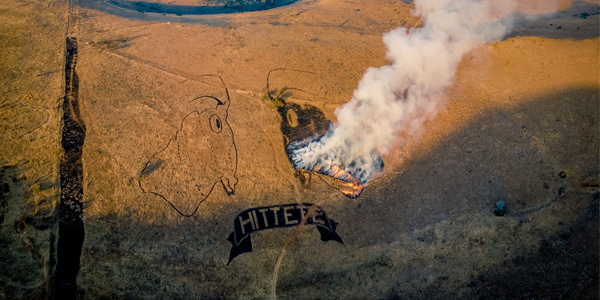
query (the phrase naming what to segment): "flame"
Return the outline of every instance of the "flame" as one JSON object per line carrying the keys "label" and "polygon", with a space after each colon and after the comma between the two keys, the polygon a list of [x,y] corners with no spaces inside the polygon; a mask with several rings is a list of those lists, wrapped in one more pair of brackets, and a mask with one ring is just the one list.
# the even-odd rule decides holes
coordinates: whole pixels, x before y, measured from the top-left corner
{"label": "flame", "polygon": [[344,195],[350,198],[355,198],[359,196],[362,192],[365,186],[362,184],[348,172],[338,166],[334,166],[329,170],[324,169],[319,166],[315,166],[312,170],[308,170],[302,169],[303,171],[307,171],[316,173],[328,176],[343,182],[342,185],[345,188],[339,189]]}
{"label": "flame", "polygon": [[299,171],[311,172],[330,177],[339,181],[333,184],[326,181],[327,184],[338,190],[346,196],[350,198],[354,198],[358,197],[374,175],[383,170],[384,164],[382,159],[376,152],[372,151],[366,154],[350,156],[346,155],[344,149],[340,148],[327,153],[323,152],[314,153],[314,148],[318,147],[319,143],[329,136],[325,135],[297,142],[290,143],[286,149],[286,153],[294,168]]}
{"label": "flame", "polygon": [[359,196],[364,188],[365,187],[361,184],[357,182],[345,182],[347,183],[342,184],[350,189],[346,190],[340,190],[343,194],[350,198],[355,198]]}
{"label": "flame", "polygon": [[332,176],[335,178],[339,178],[343,173],[344,175],[344,170],[343,170],[338,166],[334,166],[333,171],[334,175]]}

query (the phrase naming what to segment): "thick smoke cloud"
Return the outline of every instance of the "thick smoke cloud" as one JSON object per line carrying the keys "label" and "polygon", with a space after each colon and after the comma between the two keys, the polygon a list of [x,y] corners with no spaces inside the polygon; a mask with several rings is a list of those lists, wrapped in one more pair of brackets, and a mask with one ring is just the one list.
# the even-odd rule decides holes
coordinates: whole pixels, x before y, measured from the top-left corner
{"label": "thick smoke cloud", "polygon": [[364,184],[383,167],[379,155],[387,155],[400,141],[400,136],[417,136],[421,133],[424,121],[434,117],[439,109],[444,89],[452,83],[458,65],[464,55],[483,43],[503,38],[510,30],[510,19],[506,17],[515,9],[515,3],[510,0],[416,0],[413,14],[421,18],[422,27],[413,29],[399,28],[385,34],[383,40],[387,49],[386,58],[392,63],[378,68],[368,68],[350,101],[336,111],[338,123],[324,136],[314,140],[291,144],[288,149],[292,161],[297,169],[314,170],[329,170],[338,166],[351,173],[355,179]]}

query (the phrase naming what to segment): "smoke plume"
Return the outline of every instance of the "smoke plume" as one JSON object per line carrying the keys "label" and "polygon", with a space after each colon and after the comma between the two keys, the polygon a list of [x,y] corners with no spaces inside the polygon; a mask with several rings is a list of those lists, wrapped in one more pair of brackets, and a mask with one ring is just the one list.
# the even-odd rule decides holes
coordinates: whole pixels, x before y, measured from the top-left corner
{"label": "smoke plume", "polygon": [[499,16],[506,16],[515,8],[511,0],[414,0],[415,8],[411,13],[421,18],[422,27],[411,29],[399,28],[384,34],[383,41],[387,49],[386,58],[392,63],[378,68],[371,67],[367,70],[349,102],[335,112],[338,122],[324,136],[291,144],[287,150],[295,168],[316,171],[343,169],[354,179],[345,180],[364,184],[384,167],[380,155],[386,155],[399,141],[399,136],[419,136],[425,121],[435,116],[440,105],[444,89],[452,83],[457,66],[465,53],[486,42],[502,38],[510,29],[510,22],[507,18],[499,19]]}

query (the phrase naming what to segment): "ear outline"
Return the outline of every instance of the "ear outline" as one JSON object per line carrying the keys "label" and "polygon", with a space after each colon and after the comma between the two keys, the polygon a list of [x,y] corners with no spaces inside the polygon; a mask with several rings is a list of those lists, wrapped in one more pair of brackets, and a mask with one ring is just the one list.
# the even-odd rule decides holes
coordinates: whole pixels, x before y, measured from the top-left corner
{"label": "ear outline", "polygon": [[221,105],[225,105],[224,104],[221,100],[216,97],[209,95],[205,95],[194,98],[188,102],[191,103],[197,100],[205,98],[213,99],[213,100],[217,101],[217,106]]}
{"label": "ear outline", "polygon": [[[302,73],[306,73],[315,75],[316,73],[314,72],[303,70],[289,68],[281,67],[283,68],[278,68],[270,70],[267,75],[266,84],[266,94],[268,98],[272,101],[275,99],[271,96],[269,88],[269,80],[272,72],[281,71],[292,71]],[[314,97],[316,97],[316,95],[312,93],[299,88],[285,86],[283,87],[282,88],[282,92],[286,90],[295,90],[307,93],[313,96]]]}
{"label": "ear outline", "polygon": [[224,102],[223,102],[215,97],[209,96],[210,97],[218,101],[219,103],[219,105],[223,105],[227,104],[226,107],[226,111],[228,110],[231,102],[231,100],[228,88],[223,79],[221,76],[214,74],[203,74],[205,75],[200,75],[200,77],[217,77],[220,81],[222,85],[222,86],[225,90],[227,100]]}

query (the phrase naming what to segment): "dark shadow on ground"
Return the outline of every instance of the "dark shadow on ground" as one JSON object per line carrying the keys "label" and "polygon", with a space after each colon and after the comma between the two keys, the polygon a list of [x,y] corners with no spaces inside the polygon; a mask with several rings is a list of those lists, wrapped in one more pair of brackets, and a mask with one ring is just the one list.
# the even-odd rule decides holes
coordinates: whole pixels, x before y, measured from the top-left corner
{"label": "dark shadow on ground", "polygon": [[[282,297],[308,292],[307,285],[314,294],[326,298],[335,295],[330,286],[342,285],[348,288],[345,292],[357,296],[398,299],[498,298],[545,298],[563,295],[570,298],[597,299],[598,283],[598,251],[599,135],[599,92],[596,88],[567,90],[542,96],[513,109],[492,111],[482,116],[450,136],[423,158],[408,160],[402,174],[384,185],[374,183],[358,200],[335,203],[328,210],[340,223],[338,230],[348,247],[369,249],[369,257],[359,266],[344,262],[336,267],[325,267],[300,274],[293,268],[280,279]],[[504,217],[497,217],[491,212],[499,199],[506,203],[508,212]],[[516,257],[490,269],[486,258],[481,257]],[[408,266],[395,261],[407,254],[414,255]],[[471,282],[456,281],[456,274],[472,274]],[[531,253],[531,240],[543,239],[536,253]],[[477,257],[468,257],[474,253],[487,253]],[[393,279],[384,279],[393,274]],[[374,292],[369,294],[363,288]]]}
{"label": "dark shadow on ground", "polygon": [[559,12],[535,16],[531,16],[520,13],[516,13],[511,16],[514,20],[513,28],[507,37],[520,36],[534,36],[557,39],[565,38],[584,39],[596,38],[600,36],[600,5],[584,1],[575,1],[570,8]]}
{"label": "dark shadow on ground", "polygon": [[[575,191],[597,183],[599,174],[598,130],[599,118],[598,89],[582,89],[550,94],[524,104],[514,109],[493,111],[467,125],[446,139],[422,159],[408,160],[400,175],[382,187],[371,186],[355,205],[356,209],[344,210],[348,215],[340,219],[360,220],[371,226],[367,234],[346,238],[347,242],[363,245],[394,241],[398,235],[456,216],[491,212],[496,201],[502,200],[507,204],[508,216],[528,213],[547,204],[558,197],[561,190]],[[564,170],[567,178],[558,176]]]}
{"label": "dark shadow on ground", "polygon": [[[473,281],[466,286],[469,291],[469,299],[599,299],[599,259],[598,250],[600,246],[598,236],[599,223],[598,216],[599,207],[598,202],[598,194],[596,194],[593,204],[581,214],[578,222],[572,226],[566,226],[563,232],[556,238],[545,240],[541,243],[537,254],[532,256],[519,256],[508,263],[478,276],[474,276]],[[430,290],[429,292],[441,299],[449,299],[437,293],[437,291]],[[450,292],[447,296],[451,296]]]}
{"label": "dark shadow on ground", "polygon": [[[168,205],[162,201],[156,201],[156,215],[145,218],[132,212],[113,213],[97,218],[86,220],[86,240],[84,244],[80,275],[78,279],[79,299],[133,299],[152,298],[159,294],[162,299],[236,299],[243,295],[265,294],[262,290],[267,287],[277,256],[284,242],[295,231],[295,227],[274,229],[252,234],[253,250],[236,258],[231,264],[227,265],[230,250],[232,245],[227,239],[234,229],[234,220],[239,213],[253,206],[247,203],[230,203],[220,211],[213,211],[214,217],[201,217],[195,215],[188,218],[175,216]],[[307,226],[311,243],[326,247],[332,242],[322,242],[313,226]],[[281,204],[281,199],[273,199],[273,204]],[[147,219],[157,221],[150,225]],[[131,186],[131,191],[136,193],[135,186]],[[146,197],[140,194],[140,198]]]}
{"label": "dark shadow on ground", "polygon": [[[357,200],[343,199],[324,207],[330,217],[340,223],[337,230],[345,244],[321,242],[315,230],[303,230],[284,257],[277,288],[278,296],[284,299],[299,295],[316,298],[332,298],[350,293],[357,298],[406,299],[414,298],[445,299],[462,295],[468,298],[533,298],[564,297],[598,299],[598,138],[599,134],[598,89],[574,89],[542,96],[513,109],[493,111],[472,122],[446,139],[425,157],[408,162],[402,174],[384,185],[376,184]],[[268,297],[274,263],[281,248],[294,229],[285,229],[260,232],[253,236],[254,251],[237,258],[231,265],[226,266],[230,244],[226,239],[232,229],[233,220],[240,211],[250,208],[248,202],[226,203],[209,218],[203,217],[180,218],[152,216],[153,224],[134,211],[87,220],[81,272],[78,284],[88,298],[141,298],[159,295],[166,298],[236,298],[243,296]],[[474,253],[510,256],[502,264],[489,267],[485,256],[467,257],[460,251],[451,249],[466,249]],[[492,207],[500,199],[506,202],[508,213],[503,217],[493,216]],[[471,282],[454,281],[452,273],[471,274]],[[537,252],[530,252],[529,239],[541,239]],[[435,266],[468,261],[456,269]],[[164,202],[156,201],[153,205],[163,206],[165,212],[172,211]],[[436,225],[437,230],[421,232],[430,225]],[[274,205],[285,199],[272,199]],[[468,223],[471,217],[479,222]],[[489,235],[480,236],[481,229]]]}
{"label": "dark shadow on ground", "polygon": [[[573,2],[572,6],[565,10],[554,13],[546,14],[535,16],[522,13],[514,13],[508,17],[514,23],[508,37],[521,36],[534,36],[557,39],[565,38],[584,39],[595,38],[600,36],[600,5],[581,0]],[[412,0],[401,0],[402,2],[409,3],[415,2]]]}
{"label": "dark shadow on ground", "polygon": [[471,272],[471,281],[461,285],[453,285],[450,277],[437,277],[437,282],[422,290],[408,290],[400,286],[393,287],[384,298],[389,299],[456,299],[458,294],[463,299],[599,299],[599,249],[598,229],[600,225],[598,221],[598,194],[596,194],[592,203],[586,210],[582,211],[577,222],[569,226],[565,225],[559,235],[542,241],[537,252],[532,255],[522,254],[482,273]]}

